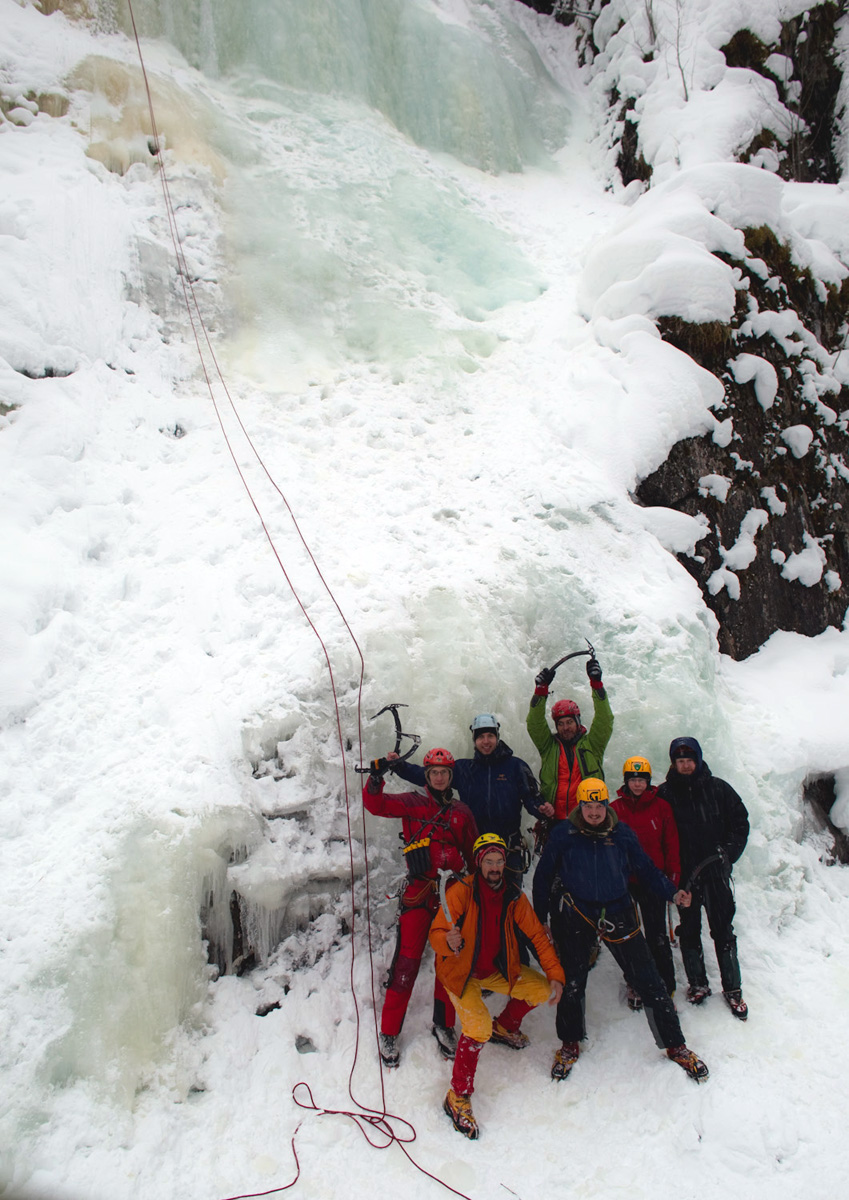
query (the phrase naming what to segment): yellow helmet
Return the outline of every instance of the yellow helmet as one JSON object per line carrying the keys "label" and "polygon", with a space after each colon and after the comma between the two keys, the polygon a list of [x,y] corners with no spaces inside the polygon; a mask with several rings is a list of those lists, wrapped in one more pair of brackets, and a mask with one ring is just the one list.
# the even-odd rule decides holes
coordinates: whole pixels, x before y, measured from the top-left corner
{"label": "yellow helmet", "polygon": [[632,756],[627,759],[623,766],[623,778],[627,780],[631,776],[642,776],[647,778],[650,783],[652,775],[652,768],[648,759],[643,756]]}
{"label": "yellow helmet", "polygon": [[609,803],[609,791],[603,780],[596,778],[589,778],[581,781],[577,790],[577,804],[594,803],[601,803],[605,805]]}
{"label": "yellow helmet", "polygon": [[506,859],[507,855],[507,845],[503,838],[492,832],[482,834],[478,837],[473,846],[473,858],[476,866],[484,855],[492,850],[497,850],[501,851]]}

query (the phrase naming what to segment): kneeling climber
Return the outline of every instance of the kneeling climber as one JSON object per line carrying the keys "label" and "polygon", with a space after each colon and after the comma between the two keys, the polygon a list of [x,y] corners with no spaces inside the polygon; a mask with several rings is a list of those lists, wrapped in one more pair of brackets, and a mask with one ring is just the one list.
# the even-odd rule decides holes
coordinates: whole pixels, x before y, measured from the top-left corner
{"label": "kneeling climber", "polygon": [[[515,877],[506,873],[507,845],[499,835],[488,833],[478,838],[474,845],[475,873],[447,888],[446,901],[447,912],[441,907],[431,927],[430,940],[436,955],[436,972],[460,1018],[462,1034],[458,1042],[451,1085],[442,1106],[457,1130],[472,1139],[478,1138],[478,1126],[470,1106],[479,1055],[487,1040],[519,1050],[528,1045],[528,1038],[519,1030],[524,1016],[543,1001],[558,1002],[565,976],[549,939]],[[518,930],[530,940],[546,976],[520,962]],[[483,991],[507,995],[507,1002],[499,1017],[492,1018],[483,1000]]]}

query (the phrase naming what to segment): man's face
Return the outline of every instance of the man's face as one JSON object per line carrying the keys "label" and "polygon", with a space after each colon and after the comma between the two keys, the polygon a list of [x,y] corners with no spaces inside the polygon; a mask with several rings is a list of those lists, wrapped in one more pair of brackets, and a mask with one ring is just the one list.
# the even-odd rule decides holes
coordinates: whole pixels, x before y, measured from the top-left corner
{"label": "man's face", "polygon": [[556,723],[557,734],[568,740],[574,738],[578,730],[577,722],[574,717],[568,716],[563,716],[558,719]]}
{"label": "man's face", "polygon": [[696,763],[695,759],[687,757],[677,757],[675,760],[675,768],[678,773],[684,775],[692,775],[696,769]]}
{"label": "man's face", "polygon": [[648,785],[648,781],[642,777],[634,776],[629,779],[627,785],[628,789],[635,798],[643,795]]}
{"label": "man's face", "polygon": [[443,791],[449,786],[451,779],[451,772],[449,768],[441,766],[434,766],[429,769],[427,776],[427,781],[434,790],[439,791]]}
{"label": "man's face", "polygon": [[499,888],[503,879],[505,867],[505,860],[503,854],[496,850],[486,852],[481,859],[479,866],[482,878],[489,886],[495,890]]}
{"label": "man's face", "polygon": [[604,821],[606,816],[607,810],[606,806],[600,802],[595,801],[581,804],[581,814],[588,825],[595,827],[600,826]]}
{"label": "man's face", "polygon": [[496,747],[498,742],[497,734],[491,731],[487,730],[476,735],[474,741],[475,749],[485,756],[492,754]]}

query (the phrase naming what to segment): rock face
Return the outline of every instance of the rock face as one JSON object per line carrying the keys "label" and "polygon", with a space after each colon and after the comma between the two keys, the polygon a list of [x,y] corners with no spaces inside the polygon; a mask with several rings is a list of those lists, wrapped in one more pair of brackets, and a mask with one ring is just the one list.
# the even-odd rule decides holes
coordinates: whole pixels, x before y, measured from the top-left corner
{"label": "rock face", "polygon": [[[710,531],[699,546],[699,558],[682,558],[719,620],[719,649],[737,659],[750,655],[777,629],[815,635],[830,625],[841,626],[849,603],[849,396],[830,374],[837,355],[845,353],[849,286],[824,290],[808,271],[797,267],[786,245],[766,226],[744,231],[749,258],[737,263],[743,282],[733,323],[710,338],[673,321],[661,322],[661,333],[724,381],[727,407],[716,415],[733,420],[733,438],[724,448],[709,437],[679,442],[661,468],[639,485],[636,495],[642,504],[661,505],[708,517]],[[835,182],[839,174],[835,155],[837,98],[841,79],[833,53],[838,6],[826,3],[783,24],[777,44],[768,47],[746,29],[738,31],[722,49],[729,66],[743,66],[773,81],[784,104],[800,116],[784,141],[769,129],[761,130],[739,157],[743,163],[773,155],[769,164],[784,180]],[[712,475],[731,482],[726,489]]]}
{"label": "rock face", "polygon": [[[803,264],[787,231],[764,224],[742,229],[745,252],[734,258],[718,250],[712,253],[735,271],[736,306],[731,321],[694,325],[670,315],[655,318],[661,336],[721,380],[725,402],[715,410],[720,430],[675,444],[666,461],[636,487],[635,500],[642,505],[667,507],[704,519],[706,532],[693,555],[679,555],[719,621],[719,649],[738,660],[752,654],[777,629],[815,635],[830,625],[842,626],[849,602],[849,423],[847,320],[849,313],[849,277],[826,284]],[[840,107],[842,79],[835,47],[846,35],[846,6],[825,2],[782,23],[776,42],[768,45],[747,28],[736,30],[721,49],[728,67],[762,79],[783,115],[766,118],[735,158],[794,185],[814,182],[833,185],[833,198],[843,204],[838,146],[845,114]],[[611,70],[610,32],[632,18],[622,5],[612,19],[607,0],[520,0],[566,25],[576,20],[576,42],[581,62],[605,61],[613,156],[622,184],[651,187],[653,167],[640,139],[641,100],[627,91],[634,85]],[[651,61],[660,43],[648,7],[645,62]],[[845,239],[841,236],[843,270],[847,265]],[[805,236],[818,236],[813,224]],[[688,88],[681,70],[684,99]]]}
{"label": "rock face", "polygon": [[660,505],[707,518],[709,531],[699,543],[696,557],[680,556],[719,620],[719,649],[739,660],[752,653],[779,628],[814,636],[829,625],[841,626],[849,599],[849,452],[847,433],[849,399],[828,374],[842,343],[849,290],[846,285],[820,299],[812,278],[794,266],[785,248],[767,228],[746,231],[746,245],[753,257],[734,264],[741,272],[738,310],[730,327],[704,328],[669,319],[659,321],[662,335],[723,380],[726,402],[716,417],[730,423],[728,444],[718,445],[716,435],[690,439],[675,444],[665,464],[638,485],[636,496],[643,505]]}

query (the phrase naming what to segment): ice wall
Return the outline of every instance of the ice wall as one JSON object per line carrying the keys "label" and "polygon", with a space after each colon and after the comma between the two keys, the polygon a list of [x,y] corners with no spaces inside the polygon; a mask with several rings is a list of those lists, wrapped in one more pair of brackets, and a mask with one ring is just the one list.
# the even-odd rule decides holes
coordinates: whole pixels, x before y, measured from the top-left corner
{"label": "ice wall", "polygon": [[[567,111],[532,45],[500,7],[483,6],[461,0],[294,0],[248,0],[235,6],[227,0],[189,0],[177,5],[159,0],[138,0],[134,7],[141,32],[146,36],[165,36],[207,75],[241,75],[249,85],[260,78],[298,93],[350,98],[382,113],[396,128],[429,150],[443,151],[487,170],[516,170],[564,143]],[[128,32],[127,10],[110,0],[102,9]]]}

